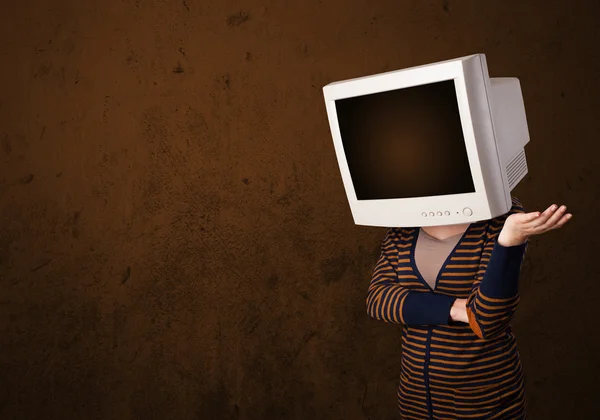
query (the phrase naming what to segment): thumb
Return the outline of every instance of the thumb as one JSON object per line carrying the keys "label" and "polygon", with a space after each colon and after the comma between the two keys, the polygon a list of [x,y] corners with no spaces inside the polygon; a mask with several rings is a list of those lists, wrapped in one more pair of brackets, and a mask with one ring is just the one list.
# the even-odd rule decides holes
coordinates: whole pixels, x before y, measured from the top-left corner
{"label": "thumb", "polygon": [[541,213],[539,212],[530,212],[532,213],[527,213],[523,215],[522,214],[521,220],[524,222],[528,222],[534,220],[539,217]]}

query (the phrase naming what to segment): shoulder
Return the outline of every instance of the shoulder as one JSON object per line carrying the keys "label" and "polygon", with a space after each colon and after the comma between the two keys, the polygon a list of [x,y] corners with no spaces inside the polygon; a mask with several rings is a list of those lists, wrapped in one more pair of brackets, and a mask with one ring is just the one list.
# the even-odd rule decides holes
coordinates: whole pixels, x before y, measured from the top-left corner
{"label": "shoulder", "polygon": [[411,236],[415,234],[421,227],[391,227],[387,229],[386,236],[397,239],[407,239]]}
{"label": "shoulder", "polygon": [[384,239],[384,243],[392,247],[397,247],[402,246],[407,243],[410,239],[412,235],[414,235],[419,228],[393,227],[389,227],[385,232]]}
{"label": "shoulder", "polygon": [[403,228],[397,227],[390,227],[386,229],[385,237],[385,241],[394,242],[402,238],[403,234]]}

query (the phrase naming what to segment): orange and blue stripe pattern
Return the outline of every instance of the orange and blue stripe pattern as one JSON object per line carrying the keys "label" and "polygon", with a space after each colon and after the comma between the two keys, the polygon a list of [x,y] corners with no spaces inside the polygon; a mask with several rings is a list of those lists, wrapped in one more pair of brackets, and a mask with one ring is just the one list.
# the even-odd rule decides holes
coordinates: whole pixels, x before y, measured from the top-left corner
{"label": "orange and blue stripe pattern", "polygon": [[[398,403],[402,419],[410,420],[436,419],[455,420],[527,419],[523,369],[515,337],[509,324],[515,315],[519,301],[518,282],[522,264],[529,243],[507,248],[495,242],[509,214],[525,212],[519,200],[512,196],[512,208],[507,214],[488,220],[472,223],[463,235],[442,266],[433,290],[422,277],[415,264],[414,251],[419,232],[419,228],[389,228],[382,244],[380,257],[373,271],[366,302],[368,314],[375,319],[403,326],[400,383],[398,389]],[[467,299],[468,323],[450,321],[450,309],[456,298]]]}

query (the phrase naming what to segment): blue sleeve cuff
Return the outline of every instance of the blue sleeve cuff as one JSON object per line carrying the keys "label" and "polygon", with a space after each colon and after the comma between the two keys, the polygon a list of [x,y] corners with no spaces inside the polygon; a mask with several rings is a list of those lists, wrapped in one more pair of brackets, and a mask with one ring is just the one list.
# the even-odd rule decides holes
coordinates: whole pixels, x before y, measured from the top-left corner
{"label": "blue sleeve cuff", "polygon": [[480,291],[485,297],[501,299],[514,297],[518,295],[518,290],[519,276],[527,242],[520,245],[505,247],[495,242],[483,279],[479,288]]}
{"label": "blue sleeve cuff", "polygon": [[448,325],[450,321],[450,310],[454,302],[458,298],[436,293],[413,292],[408,294],[403,305],[403,317],[406,325]]}

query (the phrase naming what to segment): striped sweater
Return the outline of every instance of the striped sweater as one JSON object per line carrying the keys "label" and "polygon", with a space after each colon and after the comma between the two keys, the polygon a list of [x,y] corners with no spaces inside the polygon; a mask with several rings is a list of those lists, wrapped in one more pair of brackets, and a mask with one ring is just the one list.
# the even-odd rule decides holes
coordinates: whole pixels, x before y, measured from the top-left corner
{"label": "striped sweater", "polygon": [[[436,286],[433,290],[420,275],[415,264],[414,251],[419,228],[389,228],[384,238],[379,259],[373,273],[367,296],[367,311],[372,318],[403,326],[400,382],[397,393],[401,418],[418,420],[429,419],[484,420],[499,419],[526,420],[526,400],[524,390],[524,376],[515,336],[510,326],[519,302],[518,283],[522,264],[528,243],[519,246],[505,247],[495,242],[509,214],[525,212],[519,200],[512,196],[512,208],[507,214],[488,220],[471,223],[444,263],[437,278]],[[455,322],[450,319],[450,309],[456,298],[467,298],[468,323]]]}

